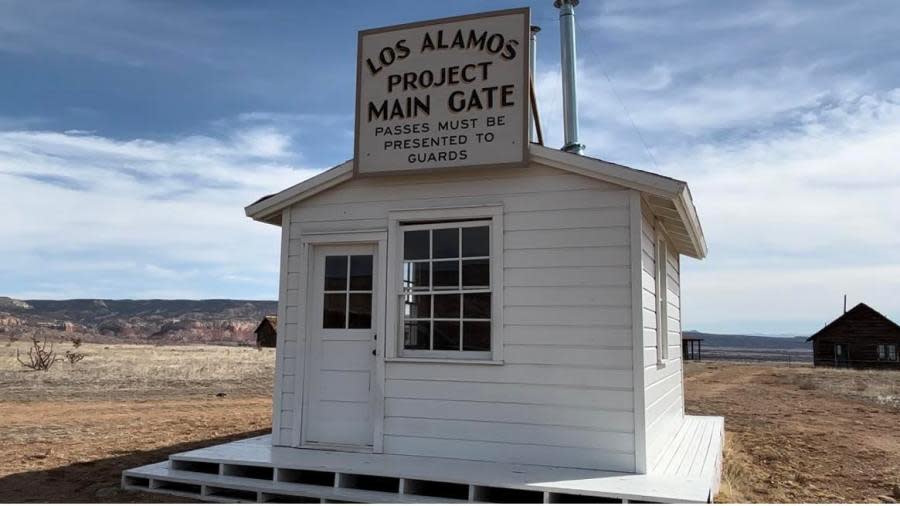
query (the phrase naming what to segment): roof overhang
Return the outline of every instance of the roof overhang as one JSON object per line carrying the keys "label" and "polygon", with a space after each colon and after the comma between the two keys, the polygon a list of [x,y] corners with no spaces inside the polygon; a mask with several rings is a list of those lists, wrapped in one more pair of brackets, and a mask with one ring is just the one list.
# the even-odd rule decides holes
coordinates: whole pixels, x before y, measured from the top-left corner
{"label": "roof overhang", "polygon": [[[659,218],[679,253],[699,259],[706,257],[707,247],[700,223],[687,183],[679,180],[597,159],[532,144],[530,144],[530,162],[556,168],[638,191],[654,214]],[[278,193],[264,197],[245,208],[246,215],[255,220],[276,225],[281,225],[280,213],[283,209],[353,178],[353,162],[350,160]]]}

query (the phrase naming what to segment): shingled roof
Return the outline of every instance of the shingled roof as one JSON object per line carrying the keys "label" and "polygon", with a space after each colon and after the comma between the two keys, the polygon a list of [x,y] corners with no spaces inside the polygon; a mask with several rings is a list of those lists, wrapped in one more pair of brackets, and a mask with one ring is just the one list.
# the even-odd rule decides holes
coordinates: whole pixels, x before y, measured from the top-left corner
{"label": "shingled roof", "polygon": [[807,341],[811,341],[817,338],[824,337],[856,338],[877,337],[895,337],[900,339],[900,326],[895,323],[885,316],[864,303],[860,303],[808,338]]}

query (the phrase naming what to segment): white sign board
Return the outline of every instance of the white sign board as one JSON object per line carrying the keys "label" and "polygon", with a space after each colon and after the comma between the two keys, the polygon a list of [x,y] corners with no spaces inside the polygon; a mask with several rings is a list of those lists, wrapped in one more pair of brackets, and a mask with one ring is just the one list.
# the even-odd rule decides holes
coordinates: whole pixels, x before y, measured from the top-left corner
{"label": "white sign board", "polygon": [[360,174],[380,174],[454,167],[458,168],[485,165],[525,165],[527,158],[529,87],[529,42],[530,10],[523,8],[458,17],[364,31],[359,33],[354,169]]}

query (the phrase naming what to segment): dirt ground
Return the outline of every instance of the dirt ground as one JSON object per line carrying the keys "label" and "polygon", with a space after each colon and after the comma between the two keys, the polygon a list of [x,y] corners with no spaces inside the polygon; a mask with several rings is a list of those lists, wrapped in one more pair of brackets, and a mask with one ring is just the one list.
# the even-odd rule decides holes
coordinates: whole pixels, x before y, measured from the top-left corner
{"label": "dirt ground", "polygon": [[707,363],[688,363],[685,373],[686,408],[688,413],[726,416],[726,445],[722,488],[716,502],[816,503],[881,502],[880,496],[900,495],[900,467],[900,371],[854,371],[780,365]]}
{"label": "dirt ground", "polygon": [[[185,500],[121,491],[119,485],[122,470],[166,459],[172,453],[266,433],[272,416],[270,398],[274,360],[272,350],[191,346],[178,347],[82,345],[86,358],[74,366],[62,362],[46,373],[25,371],[14,360],[15,345],[0,348],[0,502],[181,502]],[[720,502],[879,502],[878,496],[893,494],[892,487],[900,484],[900,372],[837,371],[795,366],[689,362],[685,375],[687,412],[726,416],[727,445]]]}
{"label": "dirt ground", "polygon": [[122,491],[119,486],[122,470],[164,460],[172,453],[268,433],[271,417],[271,392],[275,350],[205,346],[82,345],[79,349],[87,357],[76,365],[58,363],[48,372],[27,371],[15,362],[15,345],[24,351],[21,342],[0,350],[0,502],[185,502],[185,499]]}

